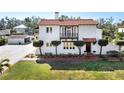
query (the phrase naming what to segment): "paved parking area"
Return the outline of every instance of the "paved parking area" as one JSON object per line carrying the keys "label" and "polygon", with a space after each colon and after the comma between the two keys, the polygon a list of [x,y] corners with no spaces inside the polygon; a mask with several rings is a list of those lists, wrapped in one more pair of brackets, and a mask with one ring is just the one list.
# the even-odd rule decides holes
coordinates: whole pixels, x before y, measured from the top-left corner
{"label": "paved parking area", "polygon": [[13,64],[22,59],[28,54],[31,53],[35,53],[36,48],[34,47],[33,46],[31,42],[30,44],[24,45],[10,45],[0,46],[0,59],[3,58],[9,58],[10,59],[10,63]]}

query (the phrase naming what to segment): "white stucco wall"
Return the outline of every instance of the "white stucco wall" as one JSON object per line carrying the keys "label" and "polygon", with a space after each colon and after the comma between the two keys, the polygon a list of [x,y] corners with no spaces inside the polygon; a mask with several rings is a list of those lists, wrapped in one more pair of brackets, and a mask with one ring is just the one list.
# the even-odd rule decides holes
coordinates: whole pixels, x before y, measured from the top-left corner
{"label": "white stucco wall", "polygon": [[101,29],[96,28],[96,26],[94,25],[80,25],[79,28],[79,40],[83,40],[83,38],[96,38],[97,40],[102,38],[102,33]]}
{"label": "white stucco wall", "polygon": [[15,28],[16,32],[19,33],[23,33],[24,35],[25,31],[25,28]]}
{"label": "white stucco wall", "polygon": [[8,40],[8,44],[19,44],[19,42],[22,44],[24,44],[24,39],[20,38],[16,39],[18,38],[9,38]]}
{"label": "white stucco wall", "polygon": [[[51,41],[56,40],[60,40],[60,26],[39,26],[39,39],[44,41],[44,46],[43,44],[42,50],[43,54],[47,53],[51,53],[55,54],[55,48],[54,46],[50,47],[46,47],[46,43],[51,43]],[[102,32],[99,28],[98,30],[95,25],[80,25],[79,28],[79,40],[83,40],[83,38],[96,38],[98,40],[102,38]],[[75,46],[75,49],[63,49],[63,43],[61,43],[58,47],[58,54],[66,54],[70,53],[74,54],[78,54],[79,52],[78,48]],[[94,46],[92,43],[91,49],[92,53],[94,51],[96,51],[96,54],[99,54],[99,50],[100,48],[98,44],[96,43]],[[52,33],[48,32],[50,33],[46,33],[46,27],[52,27]],[[86,49],[86,47],[85,44],[82,48],[82,52],[83,54]],[[37,52],[35,53],[38,53],[38,49]]]}
{"label": "white stucco wall", "polygon": [[118,28],[118,32],[124,32],[124,28]]}

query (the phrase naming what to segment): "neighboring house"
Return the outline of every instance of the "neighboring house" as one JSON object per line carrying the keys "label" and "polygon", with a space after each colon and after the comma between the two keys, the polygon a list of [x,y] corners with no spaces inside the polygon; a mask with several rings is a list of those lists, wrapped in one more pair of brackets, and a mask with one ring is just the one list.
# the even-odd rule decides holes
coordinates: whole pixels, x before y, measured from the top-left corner
{"label": "neighboring house", "polygon": [[[55,17],[56,19],[42,19],[38,22],[39,26],[39,39],[44,41],[44,46],[43,44],[42,50],[43,54],[47,53],[51,53],[55,54],[55,48],[51,43],[51,41],[58,40],[56,41],[61,41],[61,43],[58,47],[58,54],[66,54],[70,53],[74,54],[78,54],[78,49],[75,45],[74,47],[73,41],[77,41],[80,40],[86,42],[86,43],[82,48],[82,53],[86,52],[93,53],[93,51],[96,51],[96,55],[97,53],[98,55],[100,48],[97,41],[102,38],[102,33],[101,29],[98,29],[96,25],[97,25],[97,22],[95,20],[91,19],[62,19],[58,19],[56,17],[57,15]],[[96,44],[93,43],[97,42],[96,43]]]}
{"label": "neighboring house", "polygon": [[124,26],[119,26],[118,28],[118,32],[124,32]]}
{"label": "neighboring house", "polygon": [[0,36],[9,36],[10,34],[11,29],[7,29],[3,30],[0,30]]}
{"label": "neighboring house", "polygon": [[26,32],[27,26],[26,26],[22,24],[21,25],[14,27],[13,30],[15,30],[17,34],[25,34]]}
{"label": "neighboring house", "polygon": [[12,35],[8,37],[8,44],[13,44],[17,45],[26,44],[31,42],[30,37],[31,36],[25,35]]}

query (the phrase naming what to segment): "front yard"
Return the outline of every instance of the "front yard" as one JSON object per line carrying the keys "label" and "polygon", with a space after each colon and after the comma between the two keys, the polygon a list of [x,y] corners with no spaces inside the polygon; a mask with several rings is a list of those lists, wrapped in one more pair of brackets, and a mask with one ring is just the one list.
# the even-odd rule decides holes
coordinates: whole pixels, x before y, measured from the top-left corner
{"label": "front yard", "polygon": [[69,61],[71,62],[67,61],[69,62],[40,62],[40,64],[44,64],[45,63],[49,64],[52,68],[52,70],[78,70],[93,71],[109,71],[120,70],[124,70],[124,62],[116,62],[102,61],[94,61],[80,62],[73,62]]}
{"label": "front yard", "polygon": [[119,79],[123,80],[124,78],[124,62],[109,62],[105,61],[97,62],[92,62],[70,63],[64,63],[60,62],[50,63],[37,64],[36,62],[24,61],[26,62],[19,62],[15,64],[9,69],[0,76],[0,79],[5,80],[121,80]]}

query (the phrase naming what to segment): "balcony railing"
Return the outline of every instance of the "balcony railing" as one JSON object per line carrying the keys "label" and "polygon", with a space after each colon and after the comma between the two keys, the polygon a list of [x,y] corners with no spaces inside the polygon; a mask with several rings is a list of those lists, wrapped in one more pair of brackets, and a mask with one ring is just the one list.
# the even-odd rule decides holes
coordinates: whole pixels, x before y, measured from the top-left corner
{"label": "balcony railing", "polygon": [[78,33],[60,33],[60,38],[78,38]]}

